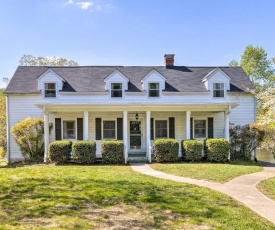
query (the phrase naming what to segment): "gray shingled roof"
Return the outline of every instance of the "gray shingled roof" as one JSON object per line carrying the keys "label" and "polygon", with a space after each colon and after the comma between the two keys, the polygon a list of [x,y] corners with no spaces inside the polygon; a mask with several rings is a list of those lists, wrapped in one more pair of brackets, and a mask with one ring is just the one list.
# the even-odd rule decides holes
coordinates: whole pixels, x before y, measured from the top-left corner
{"label": "gray shingled roof", "polygon": [[[8,93],[37,93],[37,83],[36,79],[49,68],[50,68],[63,78],[66,80],[62,91],[71,92],[94,92],[105,91],[105,84],[104,79],[116,69],[120,71],[129,78],[129,82],[128,91],[135,92],[143,91],[142,90],[141,80],[151,71],[155,69],[166,78],[167,78],[165,91],[174,92],[202,92],[207,91],[202,80],[209,72],[213,71],[217,67],[198,67],[176,66],[167,67],[163,66],[88,66],[66,67],[32,66],[19,66],[13,76],[5,92]],[[254,90],[255,88],[249,78],[241,67],[218,67],[222,70],[229,76],[231,77],[231,82],[230,91],[236,92],[247,92],[247,89]]]}

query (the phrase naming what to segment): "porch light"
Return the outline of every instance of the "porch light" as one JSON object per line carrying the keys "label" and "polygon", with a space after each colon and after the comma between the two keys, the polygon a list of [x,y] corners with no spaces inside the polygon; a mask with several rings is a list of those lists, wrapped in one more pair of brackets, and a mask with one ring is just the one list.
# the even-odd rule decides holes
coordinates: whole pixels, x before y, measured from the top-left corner
{"label": "porch light", "polygon": [[135,115],[136,122],[139,118],[139,116],[137,112]]}

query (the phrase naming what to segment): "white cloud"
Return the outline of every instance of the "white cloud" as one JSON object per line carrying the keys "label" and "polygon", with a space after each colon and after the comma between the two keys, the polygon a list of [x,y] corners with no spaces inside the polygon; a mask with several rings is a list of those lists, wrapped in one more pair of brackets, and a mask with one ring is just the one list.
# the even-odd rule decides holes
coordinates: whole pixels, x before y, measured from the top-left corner
{"label": "white cloud", "polygon": [[86,10],[93,5],[93,2],[78,2],[76,3],[81,9]]}
{"label": "white cloud", "polygon": [[68,5],[74,4],[73,0],[69,0],[64,4],[65,6]]}

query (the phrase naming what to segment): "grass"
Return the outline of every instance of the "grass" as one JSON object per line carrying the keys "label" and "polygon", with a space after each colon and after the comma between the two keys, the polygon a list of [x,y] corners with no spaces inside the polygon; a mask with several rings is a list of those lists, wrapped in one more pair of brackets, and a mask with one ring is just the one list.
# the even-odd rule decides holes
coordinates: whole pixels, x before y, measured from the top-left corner
{"label": "grass", "polygon": [[128,166],[41,166],[37,165],[13,168],[0,168],[0,229],[239,229],[275,229],[275,225],[254,213],[228,196],[219,193],[208,189],[186,184],[178,183],[142,175],[135,172]]}
{"label": "grass", "polygon": [[275,201],[275,177],[268,179],[262,181],[257,184],[257,187],[260,191],[271,199]]}
{"label": "grass", "polygon": [[258,163],[251,161],[247,162],[233,162],[224,164],[202,163],[180,163],[158,164],[154,164],[150,165],[153,169],[164,172],[170,174],[197,179],[201,179],[204,180],[224,183],[236,177],[246,174],[263,171],[263,169]]}

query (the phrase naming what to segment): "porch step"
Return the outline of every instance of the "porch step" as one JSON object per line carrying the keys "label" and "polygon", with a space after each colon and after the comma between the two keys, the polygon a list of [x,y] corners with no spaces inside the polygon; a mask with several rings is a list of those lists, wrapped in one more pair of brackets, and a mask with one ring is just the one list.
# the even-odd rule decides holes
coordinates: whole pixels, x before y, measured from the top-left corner
{"label": "porch step", "polygon": [[128,162],[131,163],[141,163],[148,162],[148,158],[146,157],[130,157],[132,158],[128,158]]}
{"label": "porch step", "polygon": [[128,158],[135,158],[146,157],[147,153],[146,155],[146,152],[137,152],[135,153],[130,153],[128,154]]}

